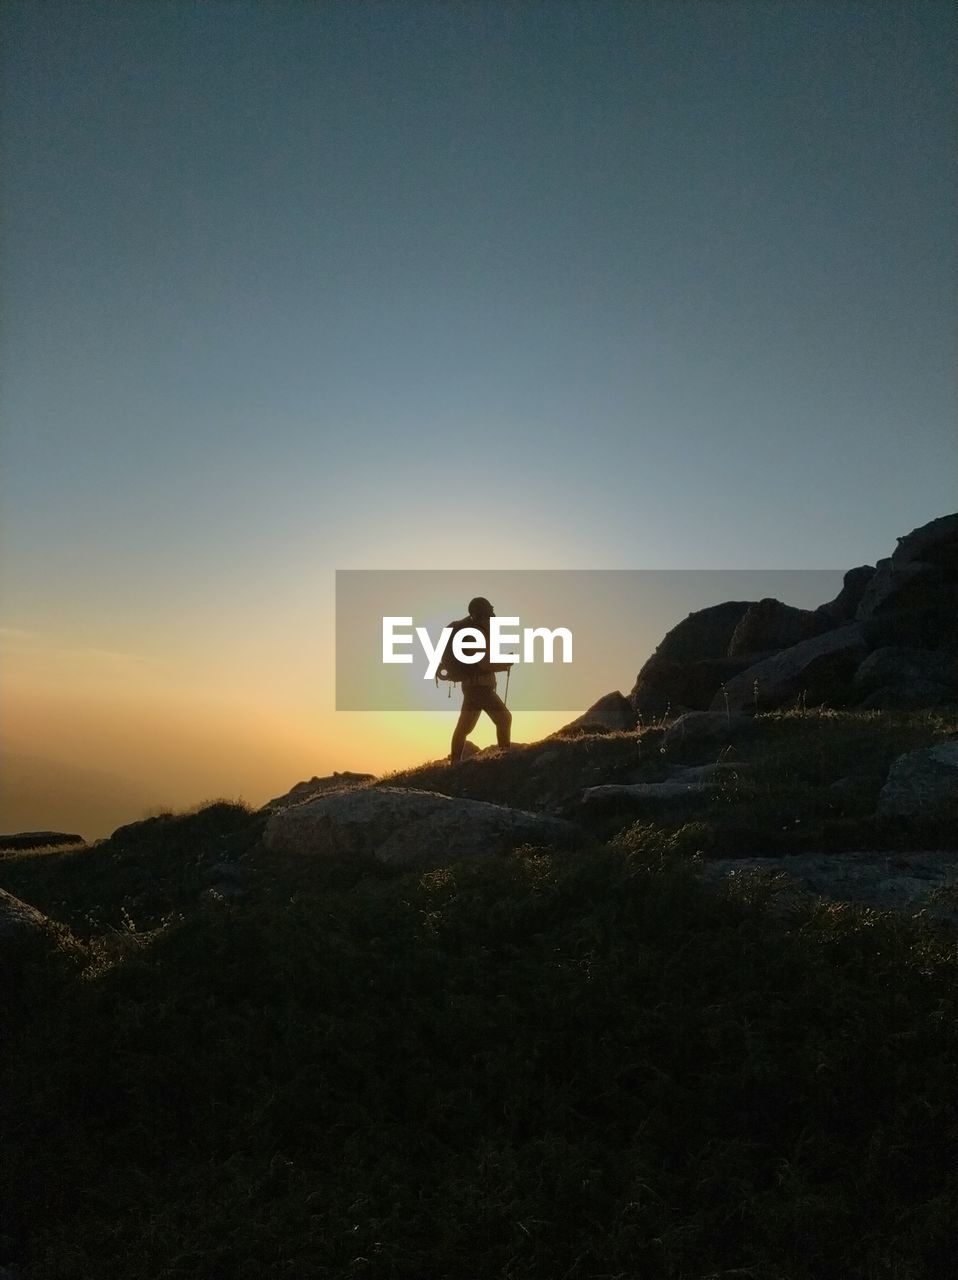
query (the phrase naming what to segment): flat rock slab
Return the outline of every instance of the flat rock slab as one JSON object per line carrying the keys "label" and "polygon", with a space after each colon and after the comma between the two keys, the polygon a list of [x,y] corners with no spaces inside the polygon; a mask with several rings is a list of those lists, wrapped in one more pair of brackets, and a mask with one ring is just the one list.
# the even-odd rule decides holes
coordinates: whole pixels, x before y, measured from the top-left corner
{"label": "flat rock slab", "polygon": [[30,850],[49,846],[74,845],[82,845],[86,843],[83,837],[77,834],[52,831],[39,831],[0,835],[0,849],[7,850]]}
{"label": "flat rock slab", "polygon": [[748,765],[723,762],[717,762],[699,766],[677,767],[672,769],[668,778],[663,781],[598,785],[584,789],[581,801],[586,804],[611,799],[623,799],[639,802],[645,800],[670,800],[705,794],[715,789],[725,779],[730,779]]}
{"label": "flat rock slab", "polygon": [[435,792],[385,787],[374,787],[322,796],[274,814],[268,821],[263,836],[264,845],[270,852],[310,856],[344,856],[371,857],[390,865],[428,868],[455,862],[482,859],[507,852],[522,844],[570,847],[582,838],[576,825],[552,817],[480,801],[449,797]]}
{"label": "flat rock slab", "polygon": [[713,789],[715,783],[700,781],[687,781],[670,780],[661,782],[626,784],[607,784],[588,788],[583,791],[582,802],[588,804],[611,799],[621,799],[638,802],[646,800],[665,800],[681,798],[704,794]]}
{"label": "flat rock slab", "polygon": [[933,851],[910,853],[857,852],[709,860],[703,866],[702,873],[705,880],[716,881],[754,871],[782,872],[795,882],[798,888],[828,899],[887,909],[926,911],[930,916],[958,924],[958,851]]}

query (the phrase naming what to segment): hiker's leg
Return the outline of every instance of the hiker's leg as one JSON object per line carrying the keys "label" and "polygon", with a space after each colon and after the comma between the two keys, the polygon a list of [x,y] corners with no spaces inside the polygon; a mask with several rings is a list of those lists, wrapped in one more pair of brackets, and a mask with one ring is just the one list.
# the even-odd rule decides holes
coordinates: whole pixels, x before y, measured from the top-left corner
{"label": "hiker's leg", "polygon": [[504,751],[510,748],[512,715],[494,688],[482,688],[479,692],[481,696],[480,705],[496,726],[498,747]]}
{"label": "hiker's leg", "polygon": [[497,731],[497,742],[500,750],[509,750],[511,745],[511,734],[512,714],[498,694],[494,694],[496,707],[495,714],[488,712],[495,723]]}
{"label": "hiker's leg", "polygon": [[468,735],[477,724],[482,708],[468,695],[464,693],[463,705],[460,714],[452,739],[450,757],[450,762],[455,763],[460,760]]}

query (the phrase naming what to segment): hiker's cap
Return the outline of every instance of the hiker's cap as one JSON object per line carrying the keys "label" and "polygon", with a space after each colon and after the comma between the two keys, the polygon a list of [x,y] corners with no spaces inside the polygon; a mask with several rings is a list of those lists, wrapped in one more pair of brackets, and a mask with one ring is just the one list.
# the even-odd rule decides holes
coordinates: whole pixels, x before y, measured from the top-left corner
{"label": "hiker's cap", "polygon": [[492,605],[489,600],[483,597],[475,597],[469,602],[468,609],[469,616],[477,618],[488,617],[494,616],[494,610]]}

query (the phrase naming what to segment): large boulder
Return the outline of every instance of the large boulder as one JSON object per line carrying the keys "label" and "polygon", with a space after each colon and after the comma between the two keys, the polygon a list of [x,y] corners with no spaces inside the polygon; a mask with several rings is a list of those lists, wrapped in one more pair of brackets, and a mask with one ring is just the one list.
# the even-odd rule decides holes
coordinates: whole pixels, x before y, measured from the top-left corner
{"label": "large boulder", "polygon": [[710,709],[715,712],[746,712],[783,708],[802,696],[811,707],[826,702],[844,703],[849,697],[852,676],[865,655],[867,646],[860,626],[853,623],[804,641],[757,663],[731,679],[714,697]]}
{"label": "large boulder", "polygon": [[580,716],[558,731],[565,732],[595,727],[595,728],[613,731],[627,731],[635,728],[637,723],[636,713],[630,701],[619,691],[614,691],[602,697]]}
{"label": "large boulder", "polygon": [[721,684],[749,664],[749,658],[729,659],[728,646],[737,625],[752,603],[748,601],[729,601],[691,613],[668,632],[639,672],[629,698],[639,720],[650,720],[691,710],[706,710],[714,694]]}
{"label": "large boulder", "polygon": [[543,815],[480,801],[453,798],[433,792],[387,787],[375,787],[331,793],[274,813],[265,826],[263,842],[269,852],[302,856],[344,856],[371,857],[383,863],[412,867],[434,867],[460,861],[481,859],[507,852],[521,844],[569,846],[575,844],[581,834],[573,824]]}
{"label": "large boulder", "polygon": [[728,656],[758,655],[766,656],[773,652],[791,646],[820,633],[829,627],[828,620],[816,611],[796,608],[773,598],[764,598],[750,605],[737,624],[729,642]]}
{"label": "large boulder", "polygon": [[947,740],[935,745],[906,753],[896,758],[891,765],[888,776],[879,796],[878,813],[883,816],[930,817],[953,813],[958,817],[958,740]]}

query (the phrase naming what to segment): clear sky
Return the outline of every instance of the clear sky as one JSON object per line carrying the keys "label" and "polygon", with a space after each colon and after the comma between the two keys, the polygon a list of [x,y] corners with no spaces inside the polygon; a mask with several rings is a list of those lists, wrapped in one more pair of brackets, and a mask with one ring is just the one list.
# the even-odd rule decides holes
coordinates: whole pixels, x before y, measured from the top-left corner
{"label": "clear sky", "polygon": [[[396,767],[444,750],[447,720],[333,712],[333,581],[336,568],[844,568],[890,553],[896,536],[958,506],[956,415],[955,12],[951,3],[754,3],[452,2],[8,3],[4,6],[2,416],[4,743],[7,754],[122,774],[148,803],[181,805],[218,793],[260,801],[315,772]],[[600,673],[595,693],[630,687],[644,651],[627,671]],[[521,739],[563,722],[556,716],[516,724]],[[15,821],[43,825],[43,790]]]}

